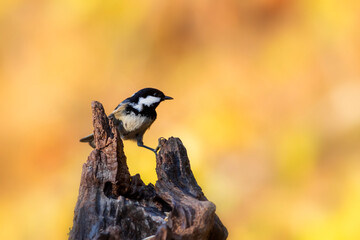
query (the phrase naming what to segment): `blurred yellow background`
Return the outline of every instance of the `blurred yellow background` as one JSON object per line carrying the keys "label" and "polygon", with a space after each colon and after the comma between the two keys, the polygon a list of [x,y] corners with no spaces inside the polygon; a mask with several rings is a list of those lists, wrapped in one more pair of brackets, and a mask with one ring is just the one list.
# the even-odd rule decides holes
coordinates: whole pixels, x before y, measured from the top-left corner
{"label": "blurred yellow background", "polygon": [[[80,180],[81,168],[91,150],[88,145],[79,143],[79,139],[92,131],[91,100],[99,100],[109,114],[120,101],[144,87],[157,87],[176,100],[163,103],[158,107],[158,119],[144,137],[145,144],[156,147],[158,137],[176,136],[181,138],[187,149],[195,176],[208,198],[216,204],[218,214],[229,231],[229,239],[257,240],[262,239],[327,240],[360,239],[360,2],[327,0],[182,1],[58,0],[12,0],[0,2],[0,239],[66,239],[71,226]],[[137,147],[135,143],[126,141],[125,147],[131,174],[140,173],[145,183],[156,182],[155,160],[152,152]]]}

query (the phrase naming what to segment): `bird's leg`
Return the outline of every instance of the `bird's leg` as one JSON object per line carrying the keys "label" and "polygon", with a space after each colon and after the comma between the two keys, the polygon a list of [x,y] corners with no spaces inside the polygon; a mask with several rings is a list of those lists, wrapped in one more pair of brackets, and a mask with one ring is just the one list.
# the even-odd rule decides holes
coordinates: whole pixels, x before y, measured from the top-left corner
{"label": "bird's leg", "polygon": [[140,147],[142,147],[150,150],[155,153],[156,157],[157,155],[157,150],[159,149],[154,149],[147,146],[143,144],[142,138],[143,137],[137,139],[137,145]]}
{"label": "bird's leg", "polygon": [[156,156],[157,154],[157,153],[156,149],[151,148],[145,145],[141,144],[138,143],[138,146],[141,147],[148,149],[154,152],[155,154]]}

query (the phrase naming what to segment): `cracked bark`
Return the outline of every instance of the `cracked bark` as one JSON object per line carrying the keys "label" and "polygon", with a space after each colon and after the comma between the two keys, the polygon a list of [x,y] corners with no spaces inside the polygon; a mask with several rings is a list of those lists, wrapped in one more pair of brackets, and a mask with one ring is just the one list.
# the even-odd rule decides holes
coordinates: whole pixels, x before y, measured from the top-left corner
{"label": "cracked bark", "polygon": [[145,185],[138,174],[131,176],[128,169],[123,149],[123,143],[112,122],[107,118],[102,105],[98,102],[92,102],[94,134],[96,147],[90,154],[87,161],[83,166],[78,199],[75,209],[73,226],[69,234],[69,240],[115,240],[150,239],[158,240],[181,239],[204,239],[219,240],[226,239],[228,234],[225,227],[215,213],[216,206],[206,198],[192,173],[186,150],[180,139],[172,137],[167,140],[162,138],[160,142],[161,148],[156,159],[156,171],[158,178],[155,186],[151,184]]}

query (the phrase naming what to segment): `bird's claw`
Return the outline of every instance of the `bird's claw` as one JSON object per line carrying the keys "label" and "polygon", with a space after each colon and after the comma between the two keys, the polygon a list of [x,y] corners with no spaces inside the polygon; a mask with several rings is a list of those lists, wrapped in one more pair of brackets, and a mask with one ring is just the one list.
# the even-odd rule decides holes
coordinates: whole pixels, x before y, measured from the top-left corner
{"label": "bird's claw", "polygon": [[161,146],[161,141],[166,138],[162,137],[160,137],[158,140],[158,145],[155,149],[155,153],[157,156],[157,152],[160,150]]}

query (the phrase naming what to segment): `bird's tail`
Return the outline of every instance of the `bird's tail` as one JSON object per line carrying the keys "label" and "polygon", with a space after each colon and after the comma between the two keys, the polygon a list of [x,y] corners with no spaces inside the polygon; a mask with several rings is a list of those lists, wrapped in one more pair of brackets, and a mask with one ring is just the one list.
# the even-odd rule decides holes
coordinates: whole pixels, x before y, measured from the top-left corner
{"label": "bird's tail", "polygon": [[95,135],[91,134],[85,137],[80,139],[80,142],[88,142],[90,146],[94,148],[96,147],[95,144],[94,140],[94,136]]}

